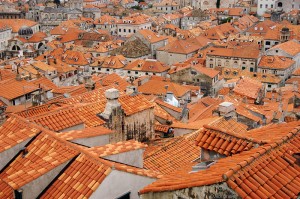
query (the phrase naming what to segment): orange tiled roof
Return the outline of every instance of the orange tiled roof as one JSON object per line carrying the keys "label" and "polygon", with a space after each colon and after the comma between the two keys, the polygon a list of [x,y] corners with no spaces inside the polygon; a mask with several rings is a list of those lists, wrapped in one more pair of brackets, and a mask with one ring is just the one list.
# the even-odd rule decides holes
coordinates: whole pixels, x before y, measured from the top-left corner
{"label": "orange tiled roof", "polygon": [[155,131],[166,133],[167,133],[170,127],[169,125],[162,125],[158,123],[159,124],[155,124],[154,127]]}
{"label": "orange tiled roof", "polygon": [[184,40],[177,40],[173,42],[168,44],[165,46],[158,49],[160,51],[165,51],[170,53],[185,54],[189,54],[198,51],[201,47],[197,45],[191,43]]}
{"label": "orange tiled roof", "polygon": [[102,86],[116,85],[121,89],[123,90],[121,91],[125,91],[127,87],[128,86],[130,85],[125,79],[121,77],[117,74],[115,73],[111,73],[113,74],[108,74],[101,78],[100,81],[99,81]]}
{"label": "orange tiled roof", "polygon": [[[144,156],[144,167],[150,169],[161,172],[163,174],[169,174],[182,167],[187,167],[185,166],[196,164],[192,162],[192,161],[199,157],[200,148],[194,145],[193,138],[191,135],[187,135],[183,136],[177,137],[171,139],[161,146],[150,152],[146,152],[147,156]],[[196,132],[192,134],[198,134]]]}
{"label": "orange tiled roof", "polygon": [[242,198],[268,198],[272,197],[277,198],[296,198],[299,192],[298,188],[300,184],[299,178],[300,174],[299,167],[296,163],[296,159],[291,155],[298,152],[300,146],[299,127],[289,132],[286,132],[287,136],[275,143],[269,144],[234,155],[233,156],[220,159],[208,169],[192,173],[188,172],[191,170],[179,171],[171,175],[166,176],[159,180],[145,187],[140,193],[143,194],[150,192],[159,192],[184,189],[185,188],[206,186],[222,182],[226,182],[228,186],[238,194]]}
{"label": "orange tiled roof", "polygon": [[181,113],[182,112],[182,108],[176,107],[163,101],[159,99],[158,99],[154,102],[157,104],[162,107],[164,107],[172,110],[176,112]]}
{"label": "orange tiled roof", "polygon": [[24,80],[20,81],[18,81],[14,79],[10,79],[10,81],[8,81],[2,84],[0,83],[0,96],[9,100],[13,100],[14,99],[24,95],[35,91],[38,90],[38,87],[32,83],[28,82]]}
{"label": "orange tiled roof", "polygon": [[86,149],[86,150],[95,155],[99,157],[103,157],[116,154],[122,153],[130,151],[139,149],[143,149],[147,147],[147,145],[134,140],[130,140],[126,141],[123,141],[115,143],[97,147],[93,147]]}
{"label": "orange tiled roof", "polygon": [[2,23],[8,26],[12,27],[12,31],[13,33],[17,33],[22,26],[26,26],[33,27],[34,25],[38,25],[36,24],[38,23],[30,20],[24,19],[1,19],[1,23]]}
{"label": "orange tiled roof", "polygon": [[276,69],[280,70],[282,69],[286,69],[290,68],[296,62],[291,59],[287,58],[283,56],[262,56],[260,62],[259,61],[258,67],[263,68]]}
{"label": "orange tiled roof", "polygon": [[11,148],[19,143],[20,143],[36,135],[41,131],[35,127],[28,122],[18,116],[12,115],[0,126],[0,152],[2,152]]}
{"label": "orange tiled roof", "polygon": [[195,121],[204,119],[208,118],[213,117],[213,111],[216,109],[217,105],[211,105],[203,109],[198,112],[197,112],[192,116],[189,118],[189,122],[195,122]]}
{"label": "orange tiled roof", "polygon": [[175,121],[177,120],[166,111],[157,104],[155,104],[154,111],[155,118],[156,117],[160,118],[171,121]]}
{"label": "orange tiled roof", "polygon": [[45,77],[41,77],[38,79],[36,79],[31,82],[37,86],[41,86],[40,87],[46,90],[50,90],[58,88],[57,87],[52,81]]}
{"label": "orange tiled roof", "polygon": [[14,191],[12,187],[10,186],[5,182],[0,179],[0,198],[14,198],[14,196],[13,191]]}
{"label": "orange tiled roof", "polygon": [[131,115],[141,111],[143,111],[147,109],[154,108],[154,104],[146,99],[143,95],[127,96],[126,95],[119,98],[119,100],[120,104],[126,115]]}
{"label": "orange tiled roof", "polygon": [[11,163],[1,172],[0,177],[3,181],[10,185],[14,190],[18,189],[26,184],[39,177],[63,163],[67,161],[76,156],[78,152],[68,147],[63,143],[58,140],[51,134],[43,132],[35,138],[26,148],[28,151],[27,155],[20,154],[16,157],[14,161]]}
{"label": "orange tiled roof", "polygon": [[241,134],[246,132],[246,127],[243,125],[233,120],[226,121],[222,119],[217,121],[212,124],[204,125],[204,129],[201,131],[196,139],[196,145],[201,147],[205,149],[214,151],[220,154],[223,154],[227,156],[234,154],[239,153],[246,150],[250,150],[254,145],[260,142],[253,139],[248,139]]}
{"label": "orange tiled roof", "polygon": [[250,50],[249,48],[251,47],[235,48],[212,48],[212,50],[211,51],[206,54],[208,55],[218,56],[233,57],[246,58],[257,59],[259,56],[259,49],[253,46]]}
{"label": "orange tiled roof", "polygon": [[97,161],[84,154],[80,154],[60,176],[54,182],[43,194],[41,198],[57,198],[61,197],[76,198],[87,198],[91,196],[96,190],[105,178],[107,176],[108,176],[112,169],[108,166],[99,161]]}
{"label": "orange tiled roof", "polygon": [[243,78],[238,81],[238,83],[233,90],[234,92],[235,93],[239,95],[245,96],[250,98],[255,99],[257,98],[259,93],[262,88],[262,84],[259,82],[255,80],[248,78]]}
{"label": "orange tiled roof", "polygon": [[63,139],[68,140],[73,140],[82,138],[86,138],[99,136],[109,134],[113,133],[111,132],[113,131],[102,126],[95,126],[97,127],[85,128],[81,130],[73,130],[66,132],[62,133],[58,133],[57,136]]}
{"label": "orange tiled roof", "polygon": [[160,62],[156,60],[140,60],[138,59],[128,64],[124,69],[126,70],[141,71],[148,72],[152,72],[159,73],[167,71],[171,68],[170,67],[165,65]]}
{"label": "orange tiled roof", "polygon": [[142,30],[139,30],[138,33],[139,33],[147,40],[151,43],[155,43],[163,40],[167,40],[167,37],[160,35],[155,34],[153,31],[146,29]]}
{"label": "orange tiled roof", "polygon": [[138,87],[139,92],[146,94],[165,95],[167,91],[166,92],[165,86],[168,85],[168,91],[173,92],[173,93],[175,96],[176,97],[181,97],[185,94],[190,91],[190,90],[185,87],[178,84],[172,82],[168,82],[161,80],[152,80],[152,79]]}
{"label": "orange tiled roof", "polygon": [[293,40],[291,40],[274,46],[270,49],[274,50],[272,49],[278,49],[282,50],[287,53],[293,56],[298,55],[296,54],[300,53],[300,45],[297,41]]}
{"label": "orange tiled roof", "polygon": [[204,126],[205,125],[207,125],[219,119],[217,118],[219,117],[209,117],[211,118],[207,118],[200,120],[199,120],[192,122],[185,123],[179,122],[174,122],[171,126],[174,128],[185,129],[189,129],[198,130]]}

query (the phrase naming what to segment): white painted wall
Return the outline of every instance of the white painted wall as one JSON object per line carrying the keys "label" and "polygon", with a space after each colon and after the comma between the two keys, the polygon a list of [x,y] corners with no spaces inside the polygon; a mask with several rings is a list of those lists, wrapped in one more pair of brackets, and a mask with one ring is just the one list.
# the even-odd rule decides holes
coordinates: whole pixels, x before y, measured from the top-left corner
{"label": "white painted wall", "polygon": [[73,130],[80,130],[85,128],[84,124],[82,123],[83,124],[79,124],[65,129],[58,131],[61,132],[65,132]]}
{"label": "white painted wall", "polygon": [[102,146],[108,144],[109,144],[109,134],[105,134],[105,135],[96,136],[94,137],[84,138],[72,140],[73,143],[75,143],[91,147],[98,146]]}
{"label": "white painted wall", "polygon": [[5,167],[7,163],[22,149],[31,139],[32,138],[28,138],[28,139],[10,148],[6,150],[1,152],[0,155],[1,158],[0,163],[0,170],[3,169],[4,165]]}
{"label": "white painted wall", "polygon": [[56,167],[50,171],[34,180],[30,182],[22,187],[21,188],[23,191],[23,199],[32,199],[37,197],[50,183],[59,173],[68,163],[70,161],[66,161],[66,162]]}
{"label": "white painted wall", "polygon": [[116,170],[113,170],[104,180],[97,189],[91,196],[90,199],[113,199],[119,197],[128,192],[131,192],[130,198],[133,199],[139,199],[138,192],[140,190],[147,185],[155,181],[156,181],[156,179],[125,172]]}
{"label": "white painted wall", "polygon": [[108,159],[113,161],[118,162],[129,165],[136,167],[143,168],[143,157],[144,149],[137,149],[139,150],[135,150],[122,153],[106,156],[105,155],[105,159]]}

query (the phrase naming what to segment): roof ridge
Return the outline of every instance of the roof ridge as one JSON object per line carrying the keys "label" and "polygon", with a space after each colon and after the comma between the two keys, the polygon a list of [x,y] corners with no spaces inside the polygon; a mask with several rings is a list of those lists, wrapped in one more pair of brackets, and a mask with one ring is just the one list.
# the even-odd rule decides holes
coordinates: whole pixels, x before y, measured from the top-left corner
{"label": "roof ridge", "polygon": [[256,149],[258,150],[248,158],[247,159],[240,162],[235,166],[234,167],[229,169],[229,171],[225,172],[222,176],[222,177],[225,181],[229,180],[232,176],[240,170],[248,166],[250,166],[250,164],[258,160],[263,157],[263,155],[267,154],[267,153],[271,152],[286,143],[294,137],[299,134],[300,130],[300,127],[296,127],[291,131],[279,141],[277,141],[273,143],[264,145]]}
{"label": "roof ridge", "polygon": [[243,137],[233,132],[226,130],[221,129],[217,127],[209,125],[210,124],[205,124],[202,126],[206,129],[208,129],[220,132],[225,134],[231,136],[241,139],[256,143],[261,144],[265,142],[257,140],[256,139],[252,138]]}

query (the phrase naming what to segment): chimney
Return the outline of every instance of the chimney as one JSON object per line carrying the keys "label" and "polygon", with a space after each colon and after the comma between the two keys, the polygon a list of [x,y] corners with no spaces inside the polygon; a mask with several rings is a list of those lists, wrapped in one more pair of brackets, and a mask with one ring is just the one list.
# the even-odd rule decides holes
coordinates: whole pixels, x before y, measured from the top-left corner
{"label": "chimney", "polygon": [[119,94],[119,90],[112,88],[105,91],[105,96],[107,100],[106,106],[104,112],[99,115],[102,117],[108,120],[112,113],[114,109],[115,109],[121,106],[119,102],[118,103]]}
{"label": "chimney", "polygon": [[218,109],[220,116],[224,116],[227,119],[229,119],[235,116],[236,114],[236,110],[234,104],[230,102],[223,102],[219,104],[219,108]]}
{"label": "chimney", "polygon": [[127,86],[126,89],[126,94],[129,95],[133,96],[137,94],[138,92],[137,91],[137,87],[135,86]]}

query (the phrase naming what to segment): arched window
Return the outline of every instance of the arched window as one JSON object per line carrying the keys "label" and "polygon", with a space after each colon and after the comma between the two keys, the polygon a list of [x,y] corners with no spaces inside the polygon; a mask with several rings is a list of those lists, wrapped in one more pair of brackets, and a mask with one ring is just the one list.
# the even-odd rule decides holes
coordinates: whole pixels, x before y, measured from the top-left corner
{"label": "arched window", "polygon": [[21,49],[20,48],[18,45],[14,45],[12,48],[13,51],[17,51]]}
{"label": "arched window", "polygon": [[38,44],[38,49],[40,49],[44,44],[42,42]]}
{"label": "arched window", "polygon": [[279,6],[280,8],[284,6],[283,5],[282,2],[279,2],[278,4],[278,8]]}

